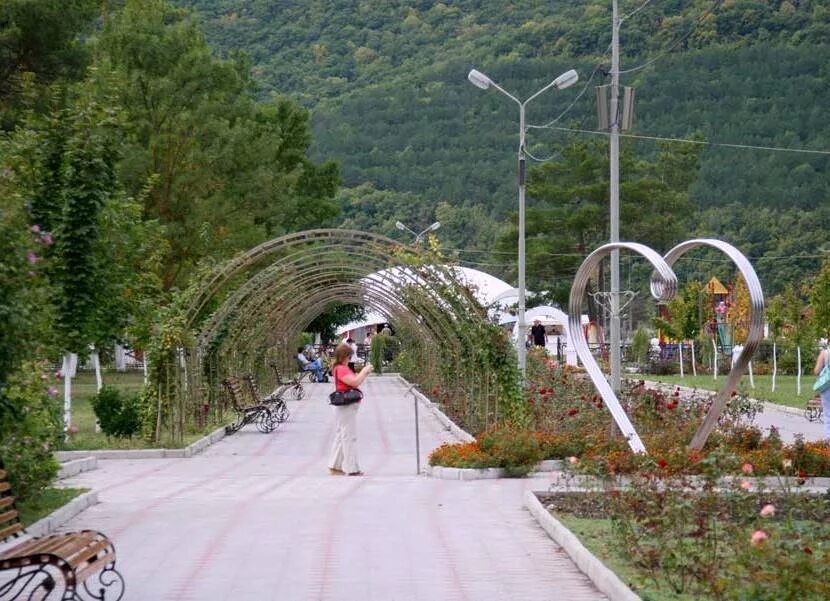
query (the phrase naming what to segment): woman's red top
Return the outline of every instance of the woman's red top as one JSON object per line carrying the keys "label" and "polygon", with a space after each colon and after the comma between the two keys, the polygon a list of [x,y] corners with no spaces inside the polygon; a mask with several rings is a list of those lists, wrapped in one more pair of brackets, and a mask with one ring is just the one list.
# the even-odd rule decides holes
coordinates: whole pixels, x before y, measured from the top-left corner
{"label": "woman's red top", "polygon": [[334,367],[333,374],[335,382],[335,390],[340,392],[344,392],[352,388],[352,387],[344,383],[340,378],[343,375],[354,374],[354,372],[346,365],[339,364]]}

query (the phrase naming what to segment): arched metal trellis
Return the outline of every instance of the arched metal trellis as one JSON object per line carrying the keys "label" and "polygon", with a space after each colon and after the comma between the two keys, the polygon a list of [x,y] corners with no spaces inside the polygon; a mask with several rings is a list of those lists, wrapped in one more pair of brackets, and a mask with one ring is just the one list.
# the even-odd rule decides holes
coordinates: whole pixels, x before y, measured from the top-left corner
{"label": "arched metal trellis", "polygon": [[[499,398],[517,398],[514,360],[494,364],[493,357],[504,354],[483,352],[480,345],[498,343],[509,349],[510,342],[493,331],[498,329],[486,321],[486,313],[469,290],[456,279],[455,271],[431,251],[402,245],[384,236],[351,230],[320,229],[297,233],[270,240],[219,265],[185,291],[155,341],[156,432],[179,440],[188,430],[223,422],[223,404],[218,385],[227,374],[254,373],[265,387],[273,383],[272,361],[283,370],[294,371],[294,345],[310,321],[336,304],[358,304],[386,315],[395,322],[402,353],[417,370],[407,376],[418,378],[422,385],[437,389],[449,412],[475,432],[499,420]],[[482,335],[487,328],[492,335]]]}

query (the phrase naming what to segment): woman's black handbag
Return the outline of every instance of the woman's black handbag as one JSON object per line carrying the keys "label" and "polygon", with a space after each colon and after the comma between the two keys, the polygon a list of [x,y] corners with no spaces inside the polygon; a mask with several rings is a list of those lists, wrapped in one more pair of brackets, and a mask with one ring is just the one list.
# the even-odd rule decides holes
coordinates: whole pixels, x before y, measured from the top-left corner
{"label": "woman's black handbag", "polygon": [[337,391],[330,393],[330,404],[337,406],[349,405],[361,401],[363,397],[362,393],[359,389],[353,388],[343,392]]}

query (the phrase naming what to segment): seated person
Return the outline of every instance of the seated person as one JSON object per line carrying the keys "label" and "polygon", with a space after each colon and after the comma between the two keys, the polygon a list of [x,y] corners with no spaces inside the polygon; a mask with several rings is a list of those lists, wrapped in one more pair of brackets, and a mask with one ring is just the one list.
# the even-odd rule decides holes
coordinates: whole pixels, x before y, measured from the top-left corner
{"label": "seated person", "polygon": [[302,347],[298,347],[297,352],[297,359],[302,371],[312,371],[316,377],[316,381],[323,382],[325,377],[323,368],[319,358],[311,361],[307,358]]}

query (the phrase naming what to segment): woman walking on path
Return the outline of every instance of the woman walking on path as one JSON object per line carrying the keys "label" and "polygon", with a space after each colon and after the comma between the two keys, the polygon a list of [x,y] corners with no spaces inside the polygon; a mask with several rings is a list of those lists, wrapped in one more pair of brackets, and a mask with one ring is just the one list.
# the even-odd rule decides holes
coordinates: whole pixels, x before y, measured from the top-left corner
{"label": "woman walking on path", "polygon": [[[825,430],[825,438],[830,439],[830,388],[829,388],[819,393],[822,403],[822,408]],[[830,349],[822,349],[819,353],[814,370],[814,373],[817,377],[821,372],[825,365],[830,364]]]}
{"label": "woman walking on path", "polygon": [[[329,459],[330,474],[339,475],[346,474],[352,476],[358,476],[363,475],[358,463],[357,442],[357,431],[356,416],[361,402],[346,405],[334,406],[336,425],[335,436]],[[349,344],[341,343],[334,351],[334,366],[332,370],[336,391],[344,392],[352,388],[358,388],[373,369],[371,364],[367,363],[357,375],[349,368],[348,364],[352,354],[352,349]]]}

